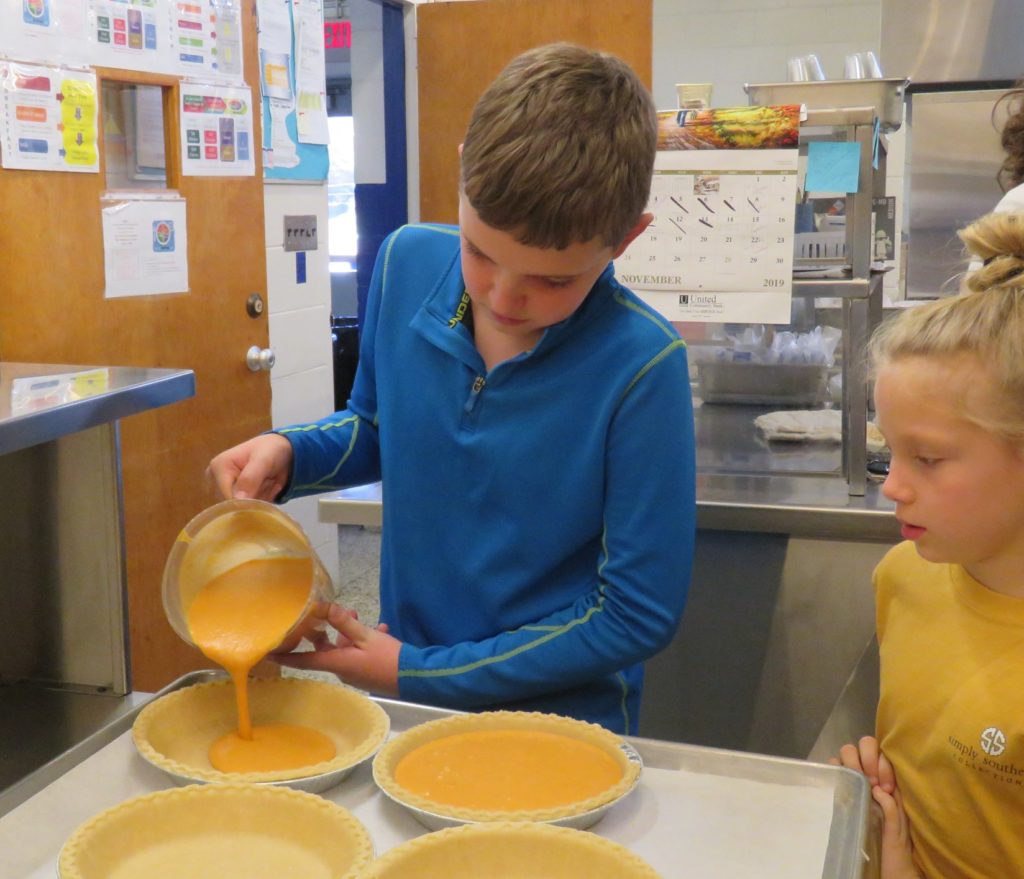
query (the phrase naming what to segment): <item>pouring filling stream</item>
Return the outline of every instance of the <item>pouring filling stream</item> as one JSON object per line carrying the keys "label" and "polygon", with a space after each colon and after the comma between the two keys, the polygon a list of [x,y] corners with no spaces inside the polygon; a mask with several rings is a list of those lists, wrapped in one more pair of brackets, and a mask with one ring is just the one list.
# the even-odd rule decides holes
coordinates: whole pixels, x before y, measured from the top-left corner
{"label": "pouring filling stream", "polygon": [[213,578],[202,587],[188,609],[187,622],[192,639],[204,655],[224,668],[234,681],[239,728],[224,735],[211,745],[209,756],[213,768],[226,773],[245,773],[295,769],[330,760],[337,754],[335,744],[328,736],[308,727],[286,723],[252,724],[248,695],[248,676],[253,667],[283,641],[305,610],[313,571],[311,559],[280,557],[246,561]]}

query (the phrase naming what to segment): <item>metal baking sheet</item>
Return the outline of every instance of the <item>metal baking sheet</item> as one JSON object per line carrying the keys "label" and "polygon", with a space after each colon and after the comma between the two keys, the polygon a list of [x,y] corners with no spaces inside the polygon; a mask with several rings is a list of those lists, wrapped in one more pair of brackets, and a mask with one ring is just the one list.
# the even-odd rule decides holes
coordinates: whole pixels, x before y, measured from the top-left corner
{"label": "metal baking sheet", "polygon": [[[877,862],[863,853],[877,845],[876,833],[869,837],[869,794],[865,778],[848,770],[800,761],[630,737],[646,768],[639,789],[593,827],[593,831],[631,847],[648,860],[666,877],[739,875],[721,872],[723,862],[752,847],[742,813],[721,815],[722,804],[730,801],[722,791],[761,784],[770,799],[777,790],[780,803],[808,791],[810,801],[831,803],[831,814],[816,815],[827,829],[821,879],[867,879]],[[127,798],[169,786],[167,777],[144,761],[133,748],[129,730],[134,717],[128,715],[86,741],[38,793],[0,819],[0,850],[4,851],[5,879],[52,879],[61,844],[82,821]],[[378,854],[425,831],[409,813],[379,794],[365,765],[325,796],[351,810],[370,829]],[[452,712],[385,699],[376,700],[391,716],[392,734]],[[800,845],[801,826],[783,827],[768,843],[778,849]],[[702,866],[688,846],[695,842],[709,848],[719,869],[694,870]],[[186,675],[163,692],[207,679],[212,673]],[[666,820],[688,811],[694,817],[694,826],[666,824]],[[757,875],[779,875],[763,869]],[[702,820],[710,823],[703,829],[696,826]]]}

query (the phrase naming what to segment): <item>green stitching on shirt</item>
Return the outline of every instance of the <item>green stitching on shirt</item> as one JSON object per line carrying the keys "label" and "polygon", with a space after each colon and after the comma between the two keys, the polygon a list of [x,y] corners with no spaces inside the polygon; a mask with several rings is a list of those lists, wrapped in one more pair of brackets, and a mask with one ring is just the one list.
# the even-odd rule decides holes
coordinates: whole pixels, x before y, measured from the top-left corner
{"label": "green stitching on shirt", "polygon": [[546,643],[578,626],[586,623],[595,614],[603,611],[604,597],[599,598],[598,604],[588,610],[582,617],[572,620],[543,636],[499,656],[489,657],[459,667],[444,669],[400,670],[398,674],[399,678],[406,677],[427,678],[434,677],[453,676],[470,672],[489,665],[504,661]]}
{"label": "green stitching on shirt", "polygon": [[622,689],[621,710],[622,708],[624,723],[624,729],[628,732],[630,728],[630,721],[627,700],[629,689],[627,681],[622,673],[618,672],[615,676],[619,682]]}
{"label": "green stitching on shirt", "polygon": [[623,399],[643,376],[649,372],[653,367],[674,351],[681,348],[686,349],[685,343],[681,339],[674,341],[661,351],[640,369],[623,392],[622,397]]}
{"label": "green stitching on shirt", "polygon": [[613,296],[615,301],[627,308],[643,316],[654,323],[661,328],[663,332],[670,337],[674,337],[675,333],[668,327],[663,319],[658,315],[652,312],[648,307],[642,306],[626,298],[620,290],[613,290]]}
{"label": "green stitching on shirt", "polygon": [[286,428],[279,431],[280,434],[306,432],[313,430],[320,430],[324,431],[341,428],[350,424],[354,424],[349,444],[345,452],[340,458],[334,469],[313,483],[293,486],[291,490],[308,490],[312,489],[342,487],[325,484],[327,480],[335,476],[351,454],[357,442],[361,419],[358,415],[353,414],[339,421],[322,424],[316,423],[299,427]]}

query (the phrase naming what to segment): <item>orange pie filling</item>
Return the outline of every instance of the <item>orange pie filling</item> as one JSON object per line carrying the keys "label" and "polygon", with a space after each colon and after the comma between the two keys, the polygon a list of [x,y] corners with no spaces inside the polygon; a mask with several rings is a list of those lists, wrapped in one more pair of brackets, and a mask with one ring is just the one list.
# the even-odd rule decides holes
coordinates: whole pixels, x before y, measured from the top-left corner
{"label": "orange pie filling", "polygon": [[572,737],[549,732],[519,729],[497,729],[458,733],[431,741],[412,750],[399,760],[394,773],[395,781],[409,791],[439,804],[470,809],[513,811],[559,807],[584,800],[608,790],[622,779],[623,769],[614,757],[596,745]]}
{"label": "orange pie filling", "polygon": [[247,682],[250,670],[283,640],[305,610],[312,574],[312,560],[299,558],[272,558],[247,561],[210,580],[198,593],[188,609],[187,620],[192,639],[205,655],[229,671],[235,686],[239,728],[225,735],[210,747],[210,760],[215,769],[225,772],[258,772],[298,768],[332,759],[336,753],[334,742],[324,734],[306,727],[288,724],[273,724],[253,728],[250,717]]}

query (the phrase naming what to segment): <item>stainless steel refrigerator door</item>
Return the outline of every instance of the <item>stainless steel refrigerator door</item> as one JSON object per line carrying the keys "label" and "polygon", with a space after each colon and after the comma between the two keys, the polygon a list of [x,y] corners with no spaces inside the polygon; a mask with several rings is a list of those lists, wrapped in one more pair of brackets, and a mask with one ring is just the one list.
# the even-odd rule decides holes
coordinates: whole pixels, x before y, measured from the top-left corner
{"label": "stainless steel refrigerator door", "polygon": [[1002,118],[993,119],[993,108],[1005,89],[912,92],[908,112],[908,138],[905,177],[908,210],[905,215],[906,269],[906,297],[919,298],[955,293],[967,264],[964,247],[957,236],[957,230],[992,210],[1003,194],[995,178],[1004,159],[999,133]]}

